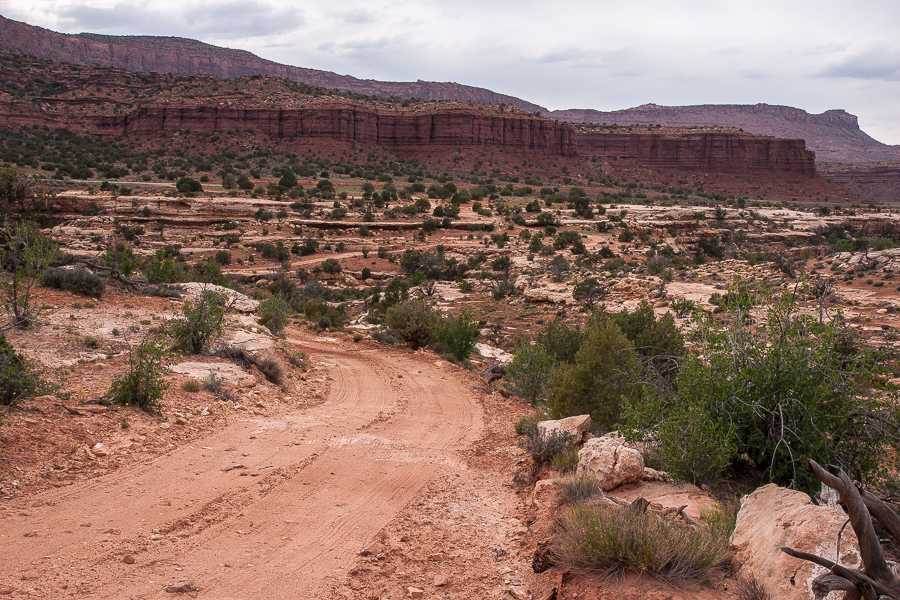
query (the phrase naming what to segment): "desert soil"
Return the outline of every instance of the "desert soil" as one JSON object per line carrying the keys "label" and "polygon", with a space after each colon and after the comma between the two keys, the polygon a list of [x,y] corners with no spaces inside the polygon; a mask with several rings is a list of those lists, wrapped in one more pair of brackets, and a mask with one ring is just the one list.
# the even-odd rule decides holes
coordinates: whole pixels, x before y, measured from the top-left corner
{"label": "desert soil", "polygon": [[197,589],[188,595],[209,598],[406,598],[414,586],[434,597],[463,598],[526,594],[534,578],[524,540],[529,531],[514,517],[521,506],[510,477],[522,455],[513,438],[511,422],[527,409],[519,402],[492,395],[476,376],[430,354],[381,347],[292,330],[288,342],[318,363],[328,384],[324,400],[314,406],[291,405],[269,417],[264,411],[246,412],[163,453],[127,463],[110,472],[62,486],[10,497],[0,504],[0,543],[6,548],[0,570],[0,593],[13,597],[164,598],[170,585],[186,580]]}

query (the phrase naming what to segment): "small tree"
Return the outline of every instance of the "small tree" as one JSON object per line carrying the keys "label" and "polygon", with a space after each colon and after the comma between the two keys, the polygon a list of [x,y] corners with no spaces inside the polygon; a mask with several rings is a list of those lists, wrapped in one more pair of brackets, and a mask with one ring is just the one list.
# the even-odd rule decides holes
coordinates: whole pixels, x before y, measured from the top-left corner
{"label": "small tree", "polygon": [[224,323],[226,311],[226,297],[223,292],[203,289],[197,300],[193,302],[186,300],[183,305],[183,318],[173,319],[170,325],[176,346],[187,352],[194,353],[201,353],[209,351],[213,344],[220,336]]}
{"label": "small tree", "polygon": [[328,274],[334,275],[338,274],[342,272],[342,268],[340,263],[337,259],[333,258],[329,258],[324,260],[321,264],[322,271]]}
{"label": "small tree", "polygon": [[607,298],[610,292],[611,286],[607,284],[602,284],[593,276],[583,280],[576,285],[573,291],[573,298],[578,301],[583,303],[589,310],[593,310],[595,306]]}
{"label": "small tree", "polygon": [[183,177],[177,181],[176,186],[177,191],[184,193],[192,193],[201,192],[203,189],[201,183],[194,179],[189,177]]}
{"label": "small tree", "polygon": [[11,211],[21,207],[32,193],[31,187],[32,187],[31,181],[20,171],[14,167],[10,167],[0,166],[0,213],[7,214]]}
{"label": "small tree", "polygon": [[232,190],[237,188],[237,180],[234,175],[230,173],[226,173],[222,179],[222,185],[223,189],[228,190]]}
{"label": "small tree", "polygon": [[394,333],[414,349],[427,346],[433,341],[436,325],[441,317],[439,312],[435,309],[422,297],[402,301],[389,307],[385,314],[385,322]]}
{"label": "small tree", "polygon": [[468,312],[464,312],[454,318],[449,316],[437,327],[436,336],[438,344],[444,348],[458,361],[465,361],[474,349],[479,334],[478,323],[471,320]]}
{"label": "small tree", "polygon": [[276,295],[265,300],[259,305],[258,311],[260,324],[266,327],[275,335],[280,337],[284,337],[284,329],[289,322],[290,306],[288,302],[281,296]]}
{"label": "small tree", "polygon": [[512,383],[507,386],[513,393],[527,400],[533,405],[543,398],[556,363],[553,358],[541,344],[533,344],[525,340],[521,340],[514,350],[514,358],[507,368],[506,380]]}
{"label": "small tree", "polygon": [[125,374],[115,376],[108,391],[114,402],[123,406],[136,405],[148,412],[160,412],[160,403],[168,386],[163,375],[170,370],[171,353],[168,341],[159,335],[148,335],[138,345],[129,347],[128,370]]}
{"label": "small tree", "polygon": [[42,234],[34,225],[24,222],[6,222],[0,231],[0,263],[6,273],[0,279],[0,294],[11,319],[10,326],[25,328],[29,327],[37,317],[37,312],[31,301],[32,288],[39,282],[44,273],[51,263],[60,257],[57,243]]}
{"label": "small tree", "polygon": [[589,329],[584,341],[576,354],[574,363],[561,366],[550,379],[547,393],[549,413],[554,419],[580,414],[591,414],[592,422],[602,428],[611,429],[618,425],[622,419],[624,406],[639,397],[640,387],[639,363],[633,345],[612,320],[602,320],[594,323]]}
{"label": "small tree", "polygon": [[770,301],[730,301],[727,321],[705,318],[694,331],[694,354],[685,360],[670,392],[654,394],[634,410],[630,420],[639,435],[653,434],[667,471],[686,479],[700,481],[717,478],[727,466],[747,459],[768,477],[808,491],[816,483],[802,465],[808,458],[821,457],[846,469],[868,473],[878,469],[889,445],[898,442],[895,395],[883,389],[884,356],[870,349],[839,321],[821,320],[795,311],[793,294]]}
{"label": "small tree", "polygon": [[[4,335],[0,333],[0,406],[13,407],[22,399],[51,391],[52,387],[42,378],[41,371],[37,363],[16,352],[14,348],[7,342]],[[2,422],[2,412],[0,412],[0,422]]]}

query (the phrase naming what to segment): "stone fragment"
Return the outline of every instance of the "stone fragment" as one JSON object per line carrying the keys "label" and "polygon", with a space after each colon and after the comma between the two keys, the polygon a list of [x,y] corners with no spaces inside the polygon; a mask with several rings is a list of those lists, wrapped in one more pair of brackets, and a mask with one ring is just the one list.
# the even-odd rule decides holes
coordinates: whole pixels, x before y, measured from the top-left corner
{"label": "stone fragment", "polygon": [[424,595],[424,590],[411,586],[406,589],[410,598],[422,598]]}
{"label": "stone fragment", "polygon": [[123,558],[123,562],[126,564],[134,564],[135,562],[135,558],[134,556],[129,554],[130,555],[125,555]]}
{"label": "stone fragment", "polygon": [[445,586],[449,584],[449,577],[446,575],[439,574],[435,576],[433,585],[436,587],[440,587]]}
{"label": "stone fragment", "polygon": [[177,417],[175,421],[176,424],[182,425],[186,425],[188,422],[187,418],[181,417]]}
{"label": "stone fragment", "polygon": [[105,457],[109,455],[109,451],[103,444],[98,442],[92,447],[91,451],[95,456],[100,457]]}
{"label": "stone fragment", "polygon": [[196,588],[190,582],[186,581],[182,581],[168,586],[165,591],[168,593],[188,593],[196,591]]}
{"label": "stone fragment", "polygon": [[359,553],[360,556],[370,556],[379,554],[384,552],[384,546],[381,542],[376,540],[367,546],[362,550]]}
{"label": "stone fragment", "polygon": [[576,473],[580,475],[588,474],[594,476],[602,490],[608,491],[629,483],[635,483],[641,481],[644,469],[644,463],[642,455],[636,450],[624,446],[621,440],[604,436],[588,440],[578,454],[579,461]]}
{"label": "stone fragment", "polygon": [[569,433],[575,438],[576,442],[580,442],[584,434],[591,425],[591,419],[590,415],[579,415],[557,420],[551,420],[539,422],[537,426],[538,433],[544,436],[549,435],[554,431],[563,431]]}

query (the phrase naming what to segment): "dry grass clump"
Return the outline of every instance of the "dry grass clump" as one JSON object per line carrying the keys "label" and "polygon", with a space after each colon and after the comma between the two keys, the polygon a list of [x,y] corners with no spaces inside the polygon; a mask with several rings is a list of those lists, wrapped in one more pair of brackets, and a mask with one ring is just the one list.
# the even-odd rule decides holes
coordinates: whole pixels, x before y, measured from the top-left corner
{"label": "dry grass clump", "polygon": [[193,393],[197,392],[201,389],[201,385],[199,381],[192,378],[193,379],[188,379],[182,382],[181,387],[185,392]]}
{"label": "dry grass clump", "polygon": [[532,434],[536,431],[538,423],[549,418],[545,412],[540,410],[537,410],[530,414],[522,416],[515,425],[515,430],[518,435],[528,435]]}
{"label": "dry grass clump", "polygon": [[741,575],[738,579],[736,590],[739,600],[770,600],[770,596],[760,583],[756,579],[752,573],[745,576]]}
{"label": "dry grass clump", "polygon": [[597,479],[592,475],[570,475],[557,480],[563,499],[568,503],[585,503],[590,501],[601,492]]}
{"label": "dry grass clump", "polygon": [[225,378],[220,376],[214,371],[211,370],[207,376],[202,379],[201,384],[203,389],[212,393],[218,399],[231,402],[235,402],[237,399],[230,390],[225,387]]}
{"label": "dry grass clump", "polygon": [[559,518],[557,533],[553,541],[553,551],[560,565],[571,570],[606,576],[629,570],[646,571],[664,580],[675,581],[701,581],[712,570],[724,567],[729,537],[734,525],[734,517],[721,511],[705,515],[705,524],[696,529],[669,521],[651,512],[640,512],[631,508],[604,504],[596,506],[575,505]]}
{"label": "dry grass clump", "polygon": [[283,383],[285,376],[285,370],[283,365],[276,355],[270,352],[263,352],[256,356],[254,361],[256,365],[266,378],[271,382],[279,385]]}
{"label": "dry grass clump", "polygon": [[579,457],[578,453],[580,449],[577,445],[553,457],[552,461],[553,469],[559,473],[564,474],[575,472],[579,462]]}

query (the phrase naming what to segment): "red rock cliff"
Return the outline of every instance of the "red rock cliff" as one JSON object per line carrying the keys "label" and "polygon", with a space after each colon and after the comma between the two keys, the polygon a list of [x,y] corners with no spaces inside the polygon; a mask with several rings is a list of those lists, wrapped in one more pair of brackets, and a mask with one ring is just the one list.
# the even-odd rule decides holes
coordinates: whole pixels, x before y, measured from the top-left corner
{"label": "red rock cliff", "polygon": [[323,138],[380,144],[393,149],[418,148],[427,146],[448,148],[482,146],[493,146],[511,150],[565,156],[576,156],[575,133],[569,125],[531,116],[505,116],[450,110],[400,114],[380,113],[353,106],[342,106],[287,109],[243,108],[197,106],[186,107],[150,105],[126,114],[91,116],[84,120],[91,132],[107,137],[130,135],[147,136],[160,132],[187,129],[194,131],[219,131],[250,128],[279,140],[294,140],[304,138]]}
{"label": "red rock cliff", "polygon": [[813,176],[815,172],[815,153],[806,149],[804,139],[785,139],[726,132],[663,134],[633,133],[605,133],[582,133],[578,135],[578,154],[585,156],[596,156],[608,159],[615,157],[654,167],[732,173],[748,171],[770,171],[796,173]]}

